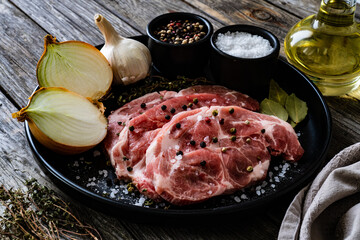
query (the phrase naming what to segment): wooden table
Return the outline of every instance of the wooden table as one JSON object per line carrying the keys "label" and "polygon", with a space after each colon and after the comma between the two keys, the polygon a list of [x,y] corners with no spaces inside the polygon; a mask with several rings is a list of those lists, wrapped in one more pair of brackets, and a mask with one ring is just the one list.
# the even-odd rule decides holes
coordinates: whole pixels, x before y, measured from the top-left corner
{"label": "wooden table", "polygon": [[[0,183],[8,187],[22,188],[24,180],[33,177],[57,191],[65,198],[73,202],[73,206],[82,216],[86,216],[86,221],[96,227],[102,235],[103,239],[262,239],[276,239],[282,219],[293,195],[286,197],[260,213],[243,216],[234,216],[232,223],[219,224],[209,227],[200,225],[184,226],[168,226],[165,222],[160,224],[141,224],[118,217],[111,217],[83,206],[56,188],[40,169],[33,157],[25,137],[24,125],[11,118],[11,114],[27,104],[27,99],[37,85],[35,71],[37,62],[43,51],[43,37],[47,34],[52,34],[60,40],[80,40],[96,45],[103,43],[103,37],[93,22],[94,13],[101,13],[113,23],[118,32],[125,36],[144,34],[146,25],[150,20],[159,14],[176,11],[194,12],[204,16],[212,22],[215,30],[222,26],[236,23],[257,25],[272,31],[282,42],[288,30],[303,17],[316,13],[320,4],[320,0],[261,0],[257,1],[247,0],[240,1],[224,0],[186,0],[178,1],[172,0],[144,1],[134,0],[130,1],[112,0],[74,0],[48,1],[4,0],[0,3],[0,103]],[[327,157],[327,161],[345,147],[360,141],[360,89],[350,94],[339,97],[325,97],[326,101],[331,111],[333,123],[333,137]],[[284,58],[283,47],[280,56]]]}

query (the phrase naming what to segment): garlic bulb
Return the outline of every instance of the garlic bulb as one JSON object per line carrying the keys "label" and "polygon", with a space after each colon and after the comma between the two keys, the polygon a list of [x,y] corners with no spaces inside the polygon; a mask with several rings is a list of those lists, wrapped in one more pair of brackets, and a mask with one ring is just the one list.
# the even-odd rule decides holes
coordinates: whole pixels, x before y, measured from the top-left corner
{"label": "garlic bulb", "polygon": [[151,64],[151,57],[149,49],[143,44],[137,41],[132,39],[126,38],[120,36],[109,22],[100,14],[96,14],[94,18],[95,22],[99,29],[102,33],[105,39],[105,44],[101,50],[101,52],[107,59],[112,67],[114,75],[114,80],[115,84],[122,84],[126,85],[137,82],[139,80],[145,78],[149,71]]}
{"label": "garlic bulb", "polygon": [[46,147],[55,152],[68,155],[81,153],[90,149],[101,142],[105,137],[107,133],[107,120],[103,114],[100,103],[100,107],[96,106],[92,101],[78,94],[61,87],[50,87],[46,88],[41,88],[34,93],[30,98],[28,105],[18,112],[12,114],[12,118],[16,118],[21,122],[27,120],[29,125],[30,131],[39,142]]}

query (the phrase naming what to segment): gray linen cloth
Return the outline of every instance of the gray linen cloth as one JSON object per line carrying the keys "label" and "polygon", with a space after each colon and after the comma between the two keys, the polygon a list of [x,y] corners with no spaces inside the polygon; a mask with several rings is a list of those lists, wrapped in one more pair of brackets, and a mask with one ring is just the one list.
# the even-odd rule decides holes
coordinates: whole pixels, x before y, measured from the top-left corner
{"label": "gray linen cloth", "polygon": [[296,196],[288,208],[282,223],[278,237],[279,240],[295,239],[297,240],[310,239],[314,240],[343,239],[351,240],[360,239],[360,142],[346,148],[339,153],[324,167],[311,184],[302,189]]}

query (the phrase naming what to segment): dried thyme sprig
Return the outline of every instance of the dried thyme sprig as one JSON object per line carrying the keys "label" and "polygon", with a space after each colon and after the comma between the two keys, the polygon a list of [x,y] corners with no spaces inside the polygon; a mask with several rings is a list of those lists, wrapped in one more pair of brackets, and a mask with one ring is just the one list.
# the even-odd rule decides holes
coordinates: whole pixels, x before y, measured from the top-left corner
{"label": "dried thyme sprig", "polygon": [[102,238],[96,229],[79,221],[71,211],[69,204],[64,201],[53,191],[44,186],[42,186],[34,179],[32,179],[26,183],[28,191],[25,193],[20,190],[6,189],[2,184],[0,187],[0,202],[4,208],[2,216],[0,216],[0,235],[4,236],[4,239],[24,239],[28,240],[47,239],[59,239],[63,238],[70,239],[76,239],[79,237],[97,240]]}

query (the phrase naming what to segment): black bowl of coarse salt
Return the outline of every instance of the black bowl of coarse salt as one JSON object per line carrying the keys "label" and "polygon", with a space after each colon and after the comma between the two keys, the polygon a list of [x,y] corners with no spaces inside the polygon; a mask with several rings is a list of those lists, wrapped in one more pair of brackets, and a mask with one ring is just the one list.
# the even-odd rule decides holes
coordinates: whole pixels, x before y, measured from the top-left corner
{"label": "black bowl of coarse salt", "polygon": [[202,16],[191,13],[181,12],[174,12],[161,15],[153,19],[147,26],[147,34],[149,37],[148,44],[151,54],[153,63],[153,67],[163,75],[169,77],[175,77],[178,75],[189,77],[197,77],[202,76],[209,59],[210,38],[213,32],[212,24]]}
{"label": "black bowl of coarse salt", "polygon": [[277,64],[280,47],[279,41],[275,35],[265,29],[259,27],[248,25],[232,25],[221,28],[215,32],[211,38],[211,43],[210,70],[215,81],[220,84],[247,94],[251,96],[258,96],[265,97],[268,91],[269,81]]}

